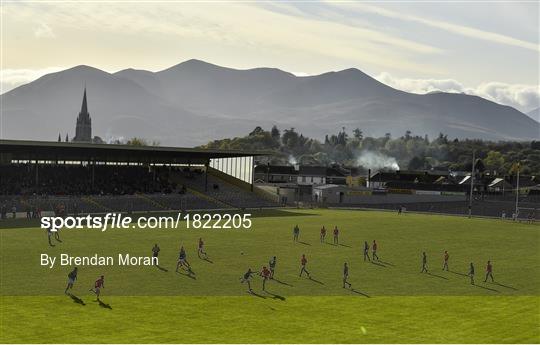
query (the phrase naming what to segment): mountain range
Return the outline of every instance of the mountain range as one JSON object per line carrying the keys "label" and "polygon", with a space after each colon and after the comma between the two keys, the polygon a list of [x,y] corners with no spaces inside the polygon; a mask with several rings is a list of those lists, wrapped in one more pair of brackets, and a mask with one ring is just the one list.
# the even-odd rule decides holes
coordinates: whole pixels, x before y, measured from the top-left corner
{"label": "mountain range", "polygon": [[58,133],[74,135],[75,121],[81,105],[83,89],[87,89],[88,104],[93,126],[93,134],[107,140],[136,137],[159,141],[163,145],[194,146],[216,139],[244,135],[258,125],[268,129],[275,124],[280,128],[294,127],[306,136],[321,138],[326,134],[335,133],[343,127],[350,131],[359,127],[365,135],[378,136],[390,133],[394,136],[402,136],[408,129],[419,136],[426,134],[432,138],[442,132],[452,138],[473,138],[495,140],[523,140],[538,139],[540,135],[540,124],[525,114],[511,107],[498,104],[477,96],[440,92],[417,94],[400,91],[383,84],[357,69],[349,69],[312,76],[302,77],[274,68],[260,68],[241,70],[222,67],[198,60],[189,60],[159,72],[131,69],[110,73],[88,66],[79,66],[44,76],[1,95],[2,111],[0,121],[2,139],[56,140]]}
{"label": "mountain range", "polygon": [[538,121],[540,121],[540,107],[535,109],[534,109],[528,112],[527,113],[528,116]]}

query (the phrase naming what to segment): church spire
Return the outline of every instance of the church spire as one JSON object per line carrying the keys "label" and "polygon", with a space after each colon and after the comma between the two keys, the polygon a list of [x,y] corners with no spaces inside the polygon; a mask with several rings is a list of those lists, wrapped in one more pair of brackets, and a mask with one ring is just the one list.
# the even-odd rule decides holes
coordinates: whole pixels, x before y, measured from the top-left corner
{"label": "church spire", "polygon": [[81,109],[81,113],[84,114],[88,113],[87,106],[86,88],[86,86],[85,85],[83,99]]}
{"label": "church spire", "polygon": [[90,115],[88,112],[87,104],[86,85],[84,89],[83,99],[80,112],[77,118],[75,138],[74,136],[73,141],[78,142],[92,142],[91,120]]}

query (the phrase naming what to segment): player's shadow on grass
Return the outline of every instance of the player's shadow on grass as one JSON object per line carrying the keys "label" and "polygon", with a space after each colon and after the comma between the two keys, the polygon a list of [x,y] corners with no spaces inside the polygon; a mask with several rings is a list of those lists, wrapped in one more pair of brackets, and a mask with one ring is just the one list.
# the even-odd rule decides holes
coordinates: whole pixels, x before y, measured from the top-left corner
{"label": "player's shadow on grass", "polygon": [[446,280],[448,280],[448,278],[443,276],[439,275],[429,272],[428,271],[427,275],[438,278]]}
{"label": "player's shadow on grass", "polygon": [[298,243],[305,245],[311,246],[311,244],[303,241],[298,241]]}
{"label": "player's shadow on grass", "polygon": [[264,299],[266,299],[266,297],[257,293],[253,291],[247,293],[251,294],[250,295]]}
{"label": "player's shadow on grass", "polygon": [[370,298],[370,296],[360,291],[355,289],[351,289],[351,292],[362,295],[368,298]]}
{"label": "player's shadow on grass", "polygon": [[111,308],[110,304],[105,303],[100,300],[96,301],[99,303],[100,307],[108,309],[111,309],[112,311],[112,306]]}
{"label": "player's shadow on grass", "polygon": [[334,246],[338,246],[336,244],[329,242],[323,242],[326,244]]}
{"label": "player's shadow on grass", "polygon": [[498,290],[487,287],[480,285],[474,284],[475,287],[476,285],[476,287],[491,291],[499,293],[501,291],[498,291]]}
{"label": "player's shadow on grass", "polygon": [[195,273],[193,271],[189,271],[185,273],[180,271],[175,272],[177,273],[184,276],[188,277],[194,280],[196,280]]}
{"label": "player's shadow on grass", "polygon": [[391,266],[395,266],[393,263],[387,262],[380,260],[377,261],[385,265]]}
{"label": "player's shadow on grass", "polygon": [[311,277],[308,278],[309,280],[321,285],[325,285],[324,283]]}
{"label": "player's shadow on grass", "polygon": [[280,295],[275,294],[268,291],[264,291],[269,295],[272,296],[273,299],[278,299],[285,302],[286,298]]}
{"label": "player's shadow on grass", "polygon": [[509,286],[502,284],[498,282],[491,282],[490,284],[498,285],[499,286],[513,290],[518,291],[518,289],[511,286]]}
{"label": "player's shadow on grass", "polygon": [[275,278],[271,279],[277,283],[291,287],[292,287],[294,286],[290,284],[279,280]]}
{"label": "player's shadow on grass", "polygon": [[448,272],[458,275],[464,276],[467,277],[470,276],[464,273],[457,272],[455,271],[449,270]]}
{"label": "player's shadow on grass", "polygon": [[353,248],[351,246],[344,244],[339,244],[339,246],[347,247],[348,248]]}
{"label": "player's shadow on grass", "polygon": [[72,294],[69,294],[70,298],[74,301],[73,302],[84,306],[86,305],[82,299]]}
{"label": "player's shadow on grass", "polygon": [[209,263],[213,264],[213,261],[208,258],[203,258],[203,261],[205,261]]}
{"label": "player's shadow on grass", "polygon": [[375,261],[371,261],[371,264],[386,268],[386,267],[388,267],[383,264],[379,262]]}
{"label": "player's shadow on grass", "polygon": [[162,271],[167,272],[168,272],[168,269],[165,268],[158,265],[154,265],[157,266],[155,267]]}

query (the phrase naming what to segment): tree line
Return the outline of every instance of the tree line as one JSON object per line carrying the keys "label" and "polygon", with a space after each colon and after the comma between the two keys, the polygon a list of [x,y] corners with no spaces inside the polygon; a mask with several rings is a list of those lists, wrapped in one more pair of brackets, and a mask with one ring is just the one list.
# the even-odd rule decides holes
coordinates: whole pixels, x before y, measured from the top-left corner
{"label": "tree line", "polygon": [[201,147],[211,149],[262,150],[274,152],[274,155],[261,158],[259,163],[264,164],[284,165],[296,162],[303,165],[319,165],[323,166],[338,165],[349,167],[369,168],[362,158],[368,154],[396,161],[401,170],[426,170],[430,169],[460,171],[470,171],[472,164],[472,151],[483,167],[494,175],[513,175],[517,170],[519,161],[520,173],[536,175],[540,173],[540,141],[490,141],[478,139],[449,139],[447,135],[441,133],[435,138],[431,139],[426,135],[422,136],[413,134],[412,131],[406,131],[401,137],[393,138],[390,133],[380,137],[364,136],[362,129],[356,128],[349,133],[344,128],[336,134],[326,135],[323,141],[307,137],[292,128],[281,130],[274,126],[268,131],[258,126],[246,136],[212,141]]}

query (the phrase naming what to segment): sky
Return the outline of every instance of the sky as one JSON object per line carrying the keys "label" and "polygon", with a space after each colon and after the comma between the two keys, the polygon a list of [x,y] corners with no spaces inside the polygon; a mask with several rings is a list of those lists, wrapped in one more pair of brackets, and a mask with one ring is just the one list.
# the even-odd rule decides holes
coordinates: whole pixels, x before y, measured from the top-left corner
{"label": "sky", "polygon": [[351,68],[357,68],[391,86],[406,91],[420,93],[435,91],[464,92],[481,96],[526,112],[538,107],[540,102],[540,55],[539,2],[436,1],[319,1],[252,2],[248,1],[169,1],[165,2],[105,1],[38,1],[30,2],[1,0],[1,94],[45,74],[83,64],[111,72],[129,68],[157,71],[193,58],[232,68],[276,67],[300,76],[311,75]]}

